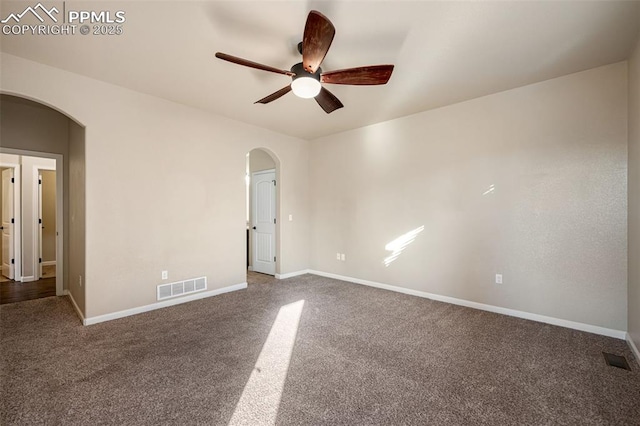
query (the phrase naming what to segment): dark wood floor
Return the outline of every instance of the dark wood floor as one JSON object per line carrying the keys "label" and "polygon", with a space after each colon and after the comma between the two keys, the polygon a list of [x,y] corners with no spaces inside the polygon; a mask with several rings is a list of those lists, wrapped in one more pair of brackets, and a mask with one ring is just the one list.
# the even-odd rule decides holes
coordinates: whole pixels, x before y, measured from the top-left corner
{"label": "dark wood floor", "polygon": [[56,280],[55,276],[50,278],[46,278],[36,281],[23,283],[12,281],[0,283],[0,304],[5,304],[29,300],[56,295]]}

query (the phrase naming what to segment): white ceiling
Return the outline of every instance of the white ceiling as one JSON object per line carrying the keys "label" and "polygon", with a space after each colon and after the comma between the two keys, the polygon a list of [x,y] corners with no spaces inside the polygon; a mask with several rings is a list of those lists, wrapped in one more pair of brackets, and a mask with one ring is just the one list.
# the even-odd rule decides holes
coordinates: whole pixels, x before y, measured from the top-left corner
{"label": "white ceiling", "polygon": [[[66,2],[66,7],[75,9],[125,11],[124,34],[119,36],[1,36],[1,51],[181,103],[205,109],[227,117],[305,139],[310,139],[458,102],[626,59],[637,40],[640,11],[639,2],[553,2],[549,1],[529,2],[312,1],[253,1]],[[327,116],[313,100],[304,100],[289,94],[268,105],[253,105],[255,101],[287,85],[291,80],[286,76],[250,69],[214,58],[214,52],[220,51],[284,69],[301,61],[295,47],[301,39],[307,12],[312,9],[319,10],[335,24],[336,35],[322,68],[329,70],[365,65],[393,63],[396,67],[389,83],[384,86],[358,87],[326,85],[346,106]],[[32,3],[3,2],[0,10],[2,17]]]}

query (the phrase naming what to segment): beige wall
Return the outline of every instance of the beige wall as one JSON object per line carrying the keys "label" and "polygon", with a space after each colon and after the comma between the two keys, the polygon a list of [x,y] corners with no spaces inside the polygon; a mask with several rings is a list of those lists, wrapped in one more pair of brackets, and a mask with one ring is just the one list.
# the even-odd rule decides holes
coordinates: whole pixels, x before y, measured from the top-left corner
{"label": "beige wall", "polygon": [[250,172],[252,173],[265,170],[274,169],[276,166],[274,161],[268,153],[263,150],[259,149],[255,149],[250,152],[249,160],[250,166]]}
{"label": "beige wall", "polygon": [[52,262],[56,261],[56,175],[55,171],[41,170],[42,182],[42,262]]}
{"label": "beige wall", "polygon": [[[311,143],[312,244],[310,254],[312,269],[618,330],[627,330],[627,209],[626,62],[610,65],[316,140]],[[383,262],[394,254],[384,248],[392,240],[425,226],[387,267]],[[495,273],[503,274],[504,284],[495,285]],[[336,261],[336,251],[348,255],[345,262]]]}
{"label": "beige wall", "polygon": [[308,268],[308,142],[237,122],[202,111],[2,53],[0,85],[3,91],[33,98],[64,111],[85,126],[86,214],[86,316],[91,317],[154,303],[162,270],[169,270],[169,281],[207,275],[210,290],[246,282],[245,238],[245,173],[246,153],[256,147],[266,147],[280,159],[280,190],[279,209],[284,214],[294,214],[296,221],[281,223],[279,274]]}
{"label": "beige wall", "polygon": [[628,199],[629,203],[628,226],[628,255],[629,271],[628,294],[628,332],[636,347],[640,349],[640,210],[640,41],[634,51],[629,61],[629,118],[628,123],[629,145],[628,153],[629,159],[629,178]]}
{"label": "beige wall", "polygon": [[69,276],[68,289],[81,311],[85,313],[85,254],[86,250],[85,237],[86,222],[85,215],[85,129],[71,120],[69,128],[69,233],[70,256],[68,264]]}
{"label": "beige wall", "polygon": [[[79,232],[77,246],[86,245],[86,259],[78,258],[69,287],[80,294],[88,317],[154,303],[161,270],[169,270],[170,281],[202,275],[208,276],[210,290],[244,281],[245,173],[246,153],[256,147],[266,147],[280,159],[280,212],[297,220],[281,222],[281,261],[278,273],[315,269],[625,331],[627,323],[626,63],[615,64],[313,141],[309,143],[2,53],[1,89],[57,106],[86,126],[86,143],[70,154],[78,160],[73,176],[86,176],[86,185],[72,204],[78,223],[86,221],[86,241]],[[384,245],[421,225],[425,227],[388,267],[383,261],[391,255]],[[495,272],[505,275],[501,287],[493,283]],[[337,251],[348,254],[346,263],[334,260]],[[86,109],[87,96],[98,101]]]}

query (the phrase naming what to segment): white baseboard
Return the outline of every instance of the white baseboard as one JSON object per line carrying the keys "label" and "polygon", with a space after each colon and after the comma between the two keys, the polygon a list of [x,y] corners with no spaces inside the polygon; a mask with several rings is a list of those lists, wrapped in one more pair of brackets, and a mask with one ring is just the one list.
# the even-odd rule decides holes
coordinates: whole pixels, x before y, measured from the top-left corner
{"label": "white baseboard", "polygon": [[253,266],[249,266],[247,267],[248,271],[253,271]]}
{"label": "white baseboard", "polygon": [[74,308],[75,308],[76,312],[80,318],[83,324],[85,323],[85,319],[83,314],[77,304],[72,294],[69,290],[65,289],[64,291],[64,295],[67,295],[70,299]]}
{"label": "white baseboard", "polygon": [[54,266],[56,265],[56,261],[55,260],[53,261],[44,261],[42,262],[42,266]]}
{"label": "white baseboard", "polygon": [[199,293],[192,294],[187,296],[168,300],[152,304],[124,310],[107,314],[87,318],[82,320],[84,325],[90,325],[134,315],[159,309],[188,302],[193,301],[247,288],[247,282]]}
{"label": "white baseboard", "polygon": [[303,275],[309,273],[309,269],[304,269],[306,270],[302,270],[283,274],[275,274],[275,278],[278,279],[285,279],[297,276]]}
{"label": "white baseboard", "polygon": [[441,295],[419,291],[366,280],[313,270],[309,270],[308,273],[349,282],[383,289],[425,298],[452,304],[501,314],[563,327],[624,340],[627,334],[625,331],[618,330],[577,322],[511,309]]}
{"label": "white baseboard", "polygon": [[36,281],[35,276],[24,276],[18,281],[23,282],[31,282]]}
{"label": "white baseboard", "polygon": [[640,364],[640,352],[637,346],[636,346],[629,333],[626,333],[626,340],[634,355],[638,364]]}

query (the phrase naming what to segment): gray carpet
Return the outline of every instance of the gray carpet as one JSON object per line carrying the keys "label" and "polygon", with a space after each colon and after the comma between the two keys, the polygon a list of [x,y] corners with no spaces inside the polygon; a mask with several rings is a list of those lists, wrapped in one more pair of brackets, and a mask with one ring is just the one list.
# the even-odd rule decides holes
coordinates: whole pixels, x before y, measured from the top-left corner
{"label": "gray carpet", "polygon": [[[1,306],[1,424],[130,425],[181,424],[274,424],[367,424],[606,425],[640,424],[640,368],[623,341],[309,275],[280,281],[258,274],[249,274],[249,289],[84,328],[79,322],[68,299],[53,297]],[[625,355],[633,371],[606,366],[601,351]]]}

